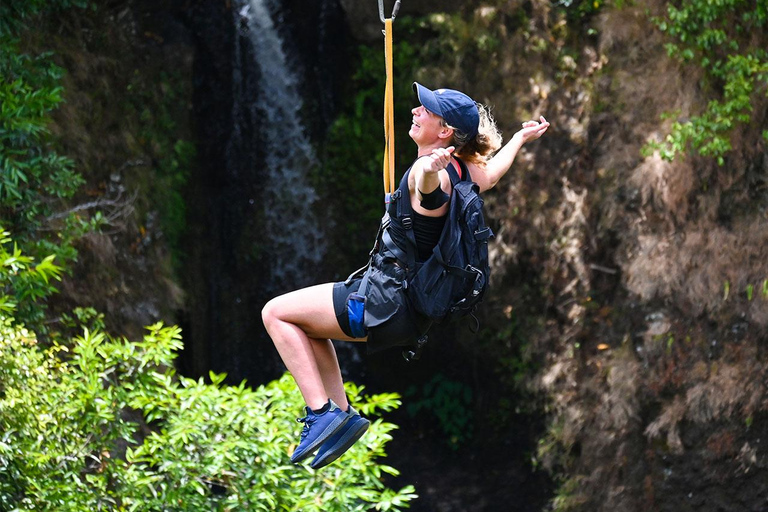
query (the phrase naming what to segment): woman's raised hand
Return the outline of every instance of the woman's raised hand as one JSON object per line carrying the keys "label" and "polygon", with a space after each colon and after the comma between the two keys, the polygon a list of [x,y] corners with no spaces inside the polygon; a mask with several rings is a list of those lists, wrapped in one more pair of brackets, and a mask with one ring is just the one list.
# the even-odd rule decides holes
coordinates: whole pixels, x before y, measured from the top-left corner
{"label": "woman's raised hand", "polygon": [[435,173],[443,169],[445,169],[450,162],[452,153],[453,153],[455,149],[454,145],[447,148],[439,148],[433,149],[429,160],[426,164],[423,169],[425,173]]}
{"label": "woman's raised hand", "polygon": [[545,133],[550,124],[542,115],[539,122],[533,120],[522,123],[522,128],[518,133],[521,135],[523,143],[538,139],[540,137]]}

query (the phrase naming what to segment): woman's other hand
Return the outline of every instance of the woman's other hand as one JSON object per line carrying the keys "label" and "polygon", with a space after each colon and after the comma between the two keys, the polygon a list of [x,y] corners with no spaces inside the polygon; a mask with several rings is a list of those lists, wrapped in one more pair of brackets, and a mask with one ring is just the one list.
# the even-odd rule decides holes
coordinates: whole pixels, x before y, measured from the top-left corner
{"label": "woman's other hand", "polygon": [[542,115],[539,122],[533,120],[522,123],[522,129],[516,134],[519,134],[523,143],[538,139],[540,137],[545,133],[550,124]]}

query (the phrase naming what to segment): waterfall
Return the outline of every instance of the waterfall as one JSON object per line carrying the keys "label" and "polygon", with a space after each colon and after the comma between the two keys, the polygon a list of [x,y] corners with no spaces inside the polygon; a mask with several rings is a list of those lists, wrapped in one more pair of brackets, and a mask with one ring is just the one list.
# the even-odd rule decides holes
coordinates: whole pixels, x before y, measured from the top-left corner
{"label": "waterfall", "polygon": [[195,126],[199,143],[198,165],[193,171],[187,192],[189,240],[182,279],[188,295],[182,323],[185,334],[185,348],[180,366],[187,377],[206,376],[210,370],[227,373],[233,384],[245,379],[256,385],[281,376],[285,368],[264,328],[260,312],[266,301],[279,294],[328,279],[326,237],[332,228],[310,181],[320,165],[312,144],[324,137],[322,132],[335,118],[341,77],[337,74],[346,47],[339,48],[344,35],[340,28],[341,10],[336,0],[307,3],[287,20],[280,17],[289,0],[233,0],[226,2],[192,2],[185,18],[195,36],[194,88],[195,92]]}
{"label": "waterfall", "polygon": [[[315,269],[322,260],[326,249],[322,227],[327,225],[327,219],[317,218],[317,195],[309,182],[310,172],[317,163],[316,155],[305,133],[301,118],[302,99],[298,90],[295,67],[288,57],[277,29],[268,0],[241,0],[235,11],[235,21],[243,37],[251,46],[248,56],[252,54],[259,78],[252,88],[237,84],[233,109],[249,109],[250,117],[260,129],[255,139],[262,145],[263,161],[250,164],[263,167],[256,170],[262,178],[262,203],[264,215],[265,251],[269,263],[267,288],[271,291],[282,291],[311,284],[317,279],[306,271]],[[242,127],[236,127],[232,137],[243,138]],[[234,78],[236,83],[242,77],[236,72]],[[255,89],[256,94],[251,97],[247,93]],[[234,119],[243,118],[235,112]]]}

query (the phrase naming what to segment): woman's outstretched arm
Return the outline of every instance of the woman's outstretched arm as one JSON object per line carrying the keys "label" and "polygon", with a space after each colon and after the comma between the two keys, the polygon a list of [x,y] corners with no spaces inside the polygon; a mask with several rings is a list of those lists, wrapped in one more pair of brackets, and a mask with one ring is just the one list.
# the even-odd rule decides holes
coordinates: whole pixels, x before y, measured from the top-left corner
{"label": "woman's outstretched arm", "polygon": [[506,144],[486,163],[484,172],[477,173],[477,178],[473,173],[473,177],[480,187],[481,192],[494,187],[503,176],[510,168],[519,150],[525,143],[537,139],[542,136],[551,124],[542,116],[539,121],[528,121],[524,123],[522,129],[514,134],[511,140]]}

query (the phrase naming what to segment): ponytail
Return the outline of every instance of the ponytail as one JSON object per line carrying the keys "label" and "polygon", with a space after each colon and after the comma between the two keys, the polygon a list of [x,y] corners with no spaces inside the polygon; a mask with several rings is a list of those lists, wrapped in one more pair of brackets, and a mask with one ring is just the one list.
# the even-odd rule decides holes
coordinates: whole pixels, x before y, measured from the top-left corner
{"label": "ponytail", "polygon": [[479,119],[478,134],[474,137],[470,137],[466,134],[452,127],[454,131],[452,144],[456,147],[456,155],[462,158],[463,160],[477,164],[484,164],[487,159],[501,147],[503,141],[502,136],[488,108],[483,105],[478,103]]}

